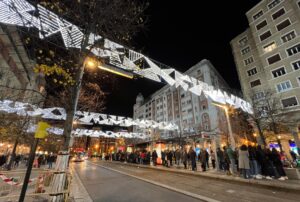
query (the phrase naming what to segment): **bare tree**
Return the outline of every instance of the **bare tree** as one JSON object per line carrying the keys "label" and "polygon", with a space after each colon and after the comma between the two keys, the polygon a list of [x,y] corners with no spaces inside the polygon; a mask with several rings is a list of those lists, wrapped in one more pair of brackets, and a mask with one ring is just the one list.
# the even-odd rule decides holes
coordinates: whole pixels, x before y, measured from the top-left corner
{"label": "bare tree", "polygon": [[252,93],[251,98],[252,105],[254,110],[254,115],[249,114],[250,120],[257,128],[260,136],[264,145],[266,145],[266,138],[273,139],[271,140],[276,140],[282,152],[282,148],[280,138],[278,138],[278,134],[288,131],[284,123],[284,116],[282,116],[283,110],[280,103],[280,98],[277,93],[276,96],[271,90],[267,90],[267,91],[259,93]]}

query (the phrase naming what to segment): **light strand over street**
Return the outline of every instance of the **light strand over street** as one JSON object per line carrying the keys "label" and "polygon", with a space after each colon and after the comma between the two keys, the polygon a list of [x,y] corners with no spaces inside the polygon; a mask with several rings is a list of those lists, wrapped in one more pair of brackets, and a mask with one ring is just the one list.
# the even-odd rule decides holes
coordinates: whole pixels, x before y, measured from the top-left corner
{"label": "light strand over street", "polygon": [[[141,128],[156,128],[162,130],[168,130],[173,131],[178,130],[178,126],[174,123],[162,122],[158,122],[150,120],[142,120],[140,119],[134,120],[131,118],[113,115],[91,112],[77,111],[75,115],[75,119],[78,124],[87,125],[91,125],[94,123],[102,125],[116,125],[126,127],[135,126]],[[64,108],[57,107],[49,108],[40,108],[34,105],[28,103],[16,102],[9,100],[0,101],[0,111],[8,113],[15,113],[21,116],[40,116],[44,119],[57,120],[66,120],[66,113]]]}
{"label": "light strand over street", "polygon": [[[147,57],[142,54],[129,49],[121,45],[111,41],[93,33],[90,33],[87,49],[90,49],[95,56],[108,59],[109,64],[124,70],[128,71],[157,82],[167,82],[170,86],[181,87],[186,91],[189,91],[198,96],[199,96],[203,93],[206,97],[210,97],[214,102],[231,105],[235,108],[239,108],[248,113],[252,114],[253,110],[251,104],[240,98],[234,95],[230,95],[205,83],[187,75],[184,75],[172,68],[162,69]],[[39,37],[42,39],[60,33],[66,48],[79,48],[80,50],[84,35],[79,27],[61,18],[54,13],[39,5],[36,7],[24,0],[2,0],[0,3],[0,21],[1,23],[32,28],[37,28],[39,31]],[[104,43],[104,48],[92,47],[95,43],[101,41]],[[136,64],[138,61],[143,63],[143,70]],[[174,79],[170,74],[175,74]],[[38,17],[34,15],[38,13]]]}

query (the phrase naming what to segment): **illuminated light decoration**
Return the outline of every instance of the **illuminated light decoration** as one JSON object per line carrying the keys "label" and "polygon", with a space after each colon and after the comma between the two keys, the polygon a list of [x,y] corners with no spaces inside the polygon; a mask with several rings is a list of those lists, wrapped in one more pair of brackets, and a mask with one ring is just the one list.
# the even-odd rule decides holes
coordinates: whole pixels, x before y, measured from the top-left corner
{"label": "illuminated light decoration", "polygon": [[189,89],[189,91],[198,96],[202,96],[201,95],[203,89],[201,85],[197,85],[193,86],[193,87]]}
{"label": "illuminated light decoration", "polygon": [[103,65],[98,66],[99,69],[107,71],[111,73],[125,77],[131,79],[133,79],[133,74],[129,73],[130,72],[123,71],[120,69],[105,65],[101,64]]}
{"label": "illuminated light decoration", "polygon": [[[102,38],[101,36],[90,33],[89,35],[88,44],[85,48],[90,50],[95,56],[102,58],[107,58],[109,64],[152,80],[158,82],[165,81],[171,86],[175,85],[176,88],[180,86],[186,91],[189,91],[199,96],[199,89],[202,88],[202,92],[206,97],[210,97],[212,101],[217,102],[225,97],[226,103],[233,106],[235,108],[240,108],[244,111],[253,114],[252,106],[244,100],[230,96],[225,96],[223,92],[218,95],[209,95],[214,93],[214,88],[190,76],[180,74],[178,71],[175,71],[175,80],[168,75],[173,72],[173,70],[160,68],[148,58],[142,54],[138,53],[112,41]],[[0,23],[39,29],[39,35],[41,39],[56,34],[61,34],[64,44],[66,48],[82,48],[82,43],[84,35],[79,27],[61,18],[54,13],[39,5],[36,7],[33,6],[25,0],[2,0],[0,3]],[[104,40],[104,48],[99,48],[95,47],[91,48],[97,40]],[[141,69],[134,63],[140,60],[145,61],[143,67],[148,65],[150,67]],[[191,88],[188,87],[192,84]]]}
{"label": "illuminated light decoration", "polygon": [[[100,137],[119,138],[136,138],[143,139],[147,138],[147,135],[142,133],[141,133],[123,132],[125,131],[119,132],[105,131],[97,130],[81,129],[77,129],[72,131],[72,135],[75,137],[87,136],[94,137]],[[48,131],[48,132],[55,135],[63,135],[63,131],[65,131],[61,128],[56,127],[52,127],[46,130]],[[26,131],[26,132],[30,133],[34,133],[36,129],[37,126],[35,125],[30,125]]]}
{"label": "illuminated light decoration", "polygon": [[[173,131],[178,130],[178,126],[176,124],[172,123],[163,122],[159,123],[154,121],[146,120],[139,120],[141,119],[134,120],[131,118],[124,117],[91,112],[77,111],[75,114],[75,120],[77,124],[90,125],[94,123],[98,124],[107,125],[116,125],[124,127],[136,126],[140,128],[158,128],[162,130],[169,130]],[[49,108],[45,108],[43,109],[31,104],[19,102],[15,102],[7,100],[0,101],[0,111],[8,113],[15,113],[21,116],[27,116],[27,115],[32,117],[36,116],[40,116],[45,119],[58,120],[66,120],[66,112],[64,108],[55,107]]]}

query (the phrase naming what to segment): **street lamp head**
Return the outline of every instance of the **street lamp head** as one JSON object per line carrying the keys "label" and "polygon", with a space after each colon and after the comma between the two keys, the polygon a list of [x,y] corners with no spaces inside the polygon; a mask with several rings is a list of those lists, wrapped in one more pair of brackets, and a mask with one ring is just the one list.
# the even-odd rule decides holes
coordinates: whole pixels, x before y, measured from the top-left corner
{"label": "street lamp head", "polygon": [[89,68],[94,68],[98,66],[98,64],[97,60],[94,59],[90,57],[87,57],[85,60],[85,66]]}

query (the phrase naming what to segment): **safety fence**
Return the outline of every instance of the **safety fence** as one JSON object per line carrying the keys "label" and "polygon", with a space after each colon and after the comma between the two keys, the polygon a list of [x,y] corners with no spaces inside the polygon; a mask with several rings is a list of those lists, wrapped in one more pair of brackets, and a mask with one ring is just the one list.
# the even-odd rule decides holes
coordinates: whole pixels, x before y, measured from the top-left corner
{"label": "safety fence", "polygon": [[[59,196],[63,196],[63,201],[67,201],[69,197],[70,193],[71,174],[68,172],[64,172],[52,170],[42,169],[32,169],[31,176],[28,185],[26,194],[25,201],[31,202],[44,201],[42,202],[51,201],[52,197]],[[26,171],[27,170],[17,170],[13,171],[0,171],[0,202],[7,202],[18,201],[21,191]],[[63,191],[58,191],[53,187],[54,182],[54,178],[59,175],[64,175],[66,178],[65,182],[63,185]]]}

